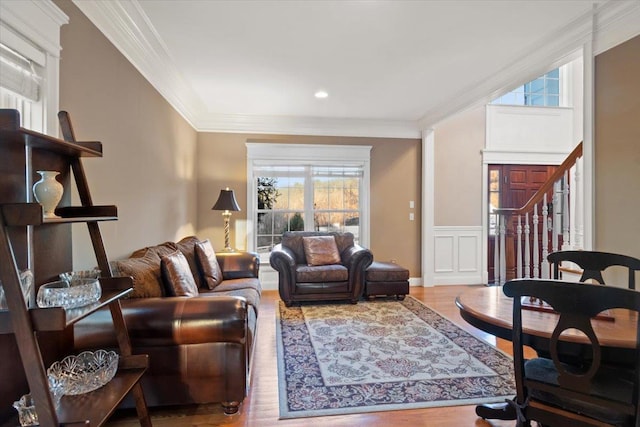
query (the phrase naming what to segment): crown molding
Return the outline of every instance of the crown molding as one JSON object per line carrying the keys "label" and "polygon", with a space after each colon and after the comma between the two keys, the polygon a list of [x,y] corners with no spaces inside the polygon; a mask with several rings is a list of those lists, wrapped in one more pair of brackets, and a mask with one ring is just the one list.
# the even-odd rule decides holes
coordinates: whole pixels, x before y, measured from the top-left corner
{"label": "crown molding", "polygon": [[72,1],[179,113],[198,131],[235,133],[320,135],[419,138],[421,134],[415,121],[393,121],[361,119],[342,119],[284,116],[261,116],[203,113],[206,109],[201,100],[178,71],[167,48],[145,14],[137,0],[84,1],[80,0]]}
{"label": "crown molding", "polygon": [[430,128],[442,120],[466,109],[489,103],[493,99],[501,94],[537,77],[550,69],[551,64],[561,65],[569,55],[578,50],[589,34],[591,26],[592,15],[589,11],[564,27],[547,36],[535,44],[522,49],[523,55],[501,70],[497,71],[490,76],[483,76],[477,81],[465,87],[455,96],[437,108],[427,112],[418,122],[421,129]]}
{"label": "crown molding", "polygon": [[421,138],[421,129],[428,129],[444,119],[461,111],[490,101],[501,93],[536,77],[554,67],[568,61],[579,52],[586,41],[593,37],[596,54],[608,49],[640,33],[640,2],[635,0],[629,1],[608,1],[523,51],[527,53],[507,67],[466,87],[448,101],[424,114],[420,120],[412,121],[284,116],[260,116],[207,113],[203,102],[188,84],[176,67],[166,47],[136,0],[85,1],[73,0],[75,4],[158,91],[197,131],[237,133],[319,135],[410,138]]}
{"label": "crown molding", "polygon": [[104,35],[134,66],[172,106],[180,114],[190,123],[192,127],[197,128],[195,120],[198,111],[204,110],[205,106],[178,70],[167,48],[139,4],[137,0],[84,1],[80,0],[72,1]]}
{"label": "crown molding", "polygon": [[302,135],[330,136],[361,137],[404,138],[421,138],[421,134],[416,121],[396,121],[368,119],[285,116],[247,115],[227,114],[216,114],[198,122],[200,126],[197,131],[210,132],[267,134]]}
{"label": "crown molding", "polygon": [[594,40],[594,55],[623,42],[640,33],[640,0],[628,0],[622,1],[610,0],[603,4],[595,5],[593,9],[533,45],[523,49],[524,55],[505,68],[471,85],[467,86],[449,101],[428,112],[418,121],[420,129],[429,129],[442,120],[467,109],[486,104],[504,92],[533,79],[551,69],[567,62],[582,54],[582,48],[587,41]]}
{"label": "crown molding", "polygon": [[639,0],[624,2],[609,2],[594,16],[594,39],[593,54],[597,55],[640,34],[640,2]]}

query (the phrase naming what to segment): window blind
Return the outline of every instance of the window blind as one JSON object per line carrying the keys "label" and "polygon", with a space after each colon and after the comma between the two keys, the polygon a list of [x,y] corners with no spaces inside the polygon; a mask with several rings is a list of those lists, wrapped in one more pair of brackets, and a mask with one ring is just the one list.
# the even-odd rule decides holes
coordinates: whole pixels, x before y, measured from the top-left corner
{"label": "window blind", "polygon": [[0,45],[0,86],[32,101],[39,101],[41,89],[40,84],[42,79],[36,72],[34,63],[1,43]]}
{"label": "window blind", "polygon": [[362,177],[364,173],[363,166],[341,166],[329,167],[325,166],[301,165],[290,166],[282,165],[254,165],[253,171],[255,176],[266,177],[300,177],[307,176],[310,170],[312,176],[317,177],[343,177],[347,178],[358,177]]}

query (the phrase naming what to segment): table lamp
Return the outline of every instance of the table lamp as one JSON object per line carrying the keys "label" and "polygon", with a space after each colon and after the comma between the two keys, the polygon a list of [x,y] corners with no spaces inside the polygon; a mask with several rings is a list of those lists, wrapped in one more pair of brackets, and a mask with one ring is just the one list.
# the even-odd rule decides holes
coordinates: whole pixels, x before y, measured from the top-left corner
{"label": "table lamp", "polygon": [[230,245],[230,228],[229,224],[232,211],[239,211],[241,210],[236,200],[234,191],[228,188],[221,190],[218,199],[212,208],[212,210],[220,210],[224,219],[225,245],[224,251],[233,251]]}

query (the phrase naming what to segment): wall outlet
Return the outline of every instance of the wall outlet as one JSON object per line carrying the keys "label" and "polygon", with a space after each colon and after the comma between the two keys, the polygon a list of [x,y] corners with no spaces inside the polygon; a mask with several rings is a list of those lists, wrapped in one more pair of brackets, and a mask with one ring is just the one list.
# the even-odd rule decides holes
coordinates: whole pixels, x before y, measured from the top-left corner
{"label": "wall outlet", "polygon": [[413,212],[409,213],[409,219],[410,221],[414,221],[414,219],[415,217]]}

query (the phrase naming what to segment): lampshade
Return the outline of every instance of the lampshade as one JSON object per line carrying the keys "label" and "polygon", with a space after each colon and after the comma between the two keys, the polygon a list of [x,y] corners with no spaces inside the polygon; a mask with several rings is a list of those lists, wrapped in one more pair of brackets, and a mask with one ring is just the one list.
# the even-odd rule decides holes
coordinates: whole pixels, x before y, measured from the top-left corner
{"label": "lampshade", "polygon": [[212,208],[212,210],[233,211],[239,211],[241,210],[236,200],[235,195],[233,190],[227,188],[222,190],[221,189],[218,199]]}

